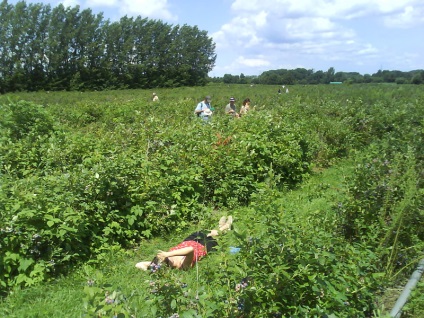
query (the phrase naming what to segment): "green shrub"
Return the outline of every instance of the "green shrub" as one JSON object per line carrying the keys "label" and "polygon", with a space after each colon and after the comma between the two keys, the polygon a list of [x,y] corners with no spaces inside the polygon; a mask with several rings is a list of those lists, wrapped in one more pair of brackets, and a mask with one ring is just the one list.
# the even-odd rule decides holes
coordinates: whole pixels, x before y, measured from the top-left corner
{"label": "green shrub", "polygon": [[[325,86],[298,87],[283,96],[275,96],[270,87],[228,86],[163,90],[160,104],[149,103],[151,92],[135,91],[79,93],[23,94],[30,102],[10,103],[1,107],[0,182],[0,230],[0,281],[2,293],[16,286],[27,286],[71,270],[75,264],[95,259],[113,246],[130,247],[139,241],[169,232],[181,233],[186,225],[209,217],[213,209],[230,209],[248,206],[258,209],[245,214],[256,216],[246,220],[248,230],[240,230],[237,243],[243,250],[235,257],[223,256],[223,263],[214,264],[222,270],[208,272],[200,283],[198,303],[192,303],[197,291],[180,289],[177,278],[168,277],[174,286],[163,286],[161,297],[154,296],[150,300],[160,314],[180,313],[216,316],[253,315],[329,315],[356,316],[364,307],[367,314],[373,310],[372,300],[376,285],[374,274],[380,271],[393,279],[414,261],[423,238],[422,221],[423,147],[422,92],[413,86],[351,86],[338,88]],[[382,144],[367,151],[364,160],[359,162],[354,177],[347,180],[349,189],[345,199],[334,210],[339,213],[339,221],[327,225],[318,216],[304,220],[284,214],[276,201],[278,190],[295,188],[311,173],[357,151],[374,142]],[[249,96],[256,105],[250,113],[237,120],[225,116],[219,105],[227,102],[226,95]],[[191,116],[199,96],[213,94],[216,111],[211,122],[206,125]],[[97,286],[104,289],[90,294],[92,298],[102,297],[108,286]],[[247,276],[248,287],[236,291],[236,286]],[[131,305],[124,302],[120,310],[129,314]],[[165,312],[159,307],[163,300],[168,302]],[[175,299],[166,293],[175,286]]]}
{"label": "green shrub", "polygon": [[54,119],[49,114],[43,106],[25,101],[20,101],[16,103],[10,103],[5,105],[1,105],[0,111],[2,115],[0,121],[1,128],[2,133],[7,132],[9,138],[13,141],[19,140],[31,134],[33,138],[51,133],[54,129],[53,125]]}
{"label": "green shrub", "polygon": [[357,165],[353,176],[348,181],[348,194],[345,200],[339,203],[335,209],[339,212],[340,229],[344,236],[351,241],[362,242],[369,245],[378,250],[382,268],[390,278],[398,272],[410,266],[412,262],[416,258],[424,237],[423,229],[421,225],[424,220],[421,207],[423,203],[422,191],[417,174],[416,160],[412,151],[405,154],[400,154],[388,143],[382,143],[377,146],[371,148]]}

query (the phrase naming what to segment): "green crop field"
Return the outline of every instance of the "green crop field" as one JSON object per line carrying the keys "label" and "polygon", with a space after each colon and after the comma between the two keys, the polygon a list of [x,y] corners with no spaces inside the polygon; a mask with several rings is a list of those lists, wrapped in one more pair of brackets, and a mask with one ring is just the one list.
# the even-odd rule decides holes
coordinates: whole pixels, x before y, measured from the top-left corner
{"label": "green crop field", "polygon": [[[128,90],[93,92],[43,92],[0,95],[0,298],[0,316],[14,317],[383,317],[388,314],[401,289],[423,255],[424,225],[424,92],[419,85],[344,85],[289,86],[289,93],[278,94],[278,86],[214,84],[202,87],[148,90]],[[165,250],[195,230],[215,227],[221,215],[234,216],[234,229],[219,239],[219,248],[188,272],[163,268],[155,273],[138,271],[134,266],[137,261],[152,259],[158,249]],[[243,99],[251,98],[251,111],[239,119],[226,115],[224,109],[230,97],[236,97],[238,109]],[[422,287],[420,283],[404,311],[403,317],[419,317],[424,313]],[[207,124],[193,114],[196,104],[210,94],[215,112]],[[151,102],[152,91],[160,97],[158,102]],[[230,247],[240,247],[239,253],[229,254]]]}

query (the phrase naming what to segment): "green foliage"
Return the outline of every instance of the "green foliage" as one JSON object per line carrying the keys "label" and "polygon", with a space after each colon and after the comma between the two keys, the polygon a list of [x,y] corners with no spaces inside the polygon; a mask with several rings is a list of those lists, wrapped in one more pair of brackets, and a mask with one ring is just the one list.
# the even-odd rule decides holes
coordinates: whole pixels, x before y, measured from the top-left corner
{"label": "green foliage", "polygon": [[420,317],[424,315],[424,282],[421,278],[421,280],[411,294],[411,298],[405,306],[402,311],[402,316],[407,318]]}
{"label": "green foliage", "polygon": [[[424,237],[422,207],[423,144],[422,93],[415,86],[402,85],[395,89],[386,87],[293,87],[290,94],[279,96],[272,92],[272,87],[212,86],[198,92],[188,89],[160,90],[160,102],[150,102],[151,92],[141,91],[78,93],[22,94],[12,100],[27,99],[33,102],[10,102],[9,96],[1,97],[0,192],[0,281],[2,295],[16,288],[31,286],[68,272],[78,264],[107,257],[107,251],[116,247],[131,248],[143,240],[169,234],[179,235],[191,224],[213,218],[215,210],[232,209],[242,225],[228,241],[223,240],[216,258],[208,257],[201,263],[220,270],[209,270],[199,278],[173,271],[160,271],[154,284],[157,292],[140,292],[144,304],[128,290],[102,282],[86,289],[86,311],[92,315],[150,313],[153,309],[157,315],[203,316],[290,316],[325,315],[356,316],[365,311],[370,315],[376,308],[374,300],[381,284],[378,280],[382,274],[391,280],[400,279],[417,257]],[[351,176],[346,179],[347,193],[339,194],[332,211],[284,212],[278,192],[297,189],[313,174],[358,151],[362,153]],[[250,97],[253,103],[251,112],[238,119],[223,115],[227,96]],[[212,95],[216,110],[210,122],[205,124],[191,115],[197,102],[205,94]],[[316,200],[331,187],[323,182],[312,189],[305,200]],[[229,241],[242,249],[238,255],[228,255]],[[114,301],[106,304],[106,291]]]}
{"label": "green foliage", "polygon": [[336,208],[340,218],[340,228],[345,237],[352,241],[360,241],[380,249],[381,265],[387,276],[398,275],[398,271],[402,271],[410,267],[416,257],[422,243],[424,236],[422,225],[424,221],[422,212],[423,198],[422,192],[419,188],[419,181],[417,177],[417,168],[414,156],[411,151],[405,154],[394,152],[390,145],[383,143],[371,149],[357,165],[355,172],[351,180],[347,180],[349,185],[349,192],[344,202],[340,202]]}
{"label": "green foliage", "polygon": [[20,102],[7,104],[1,106],[2,117],[0,123],[2,127],[2,134],[6,133],[5,137],[7,137],[14,141],[20,140],[29,135],[33,136],[33,138],[37,138],[39,136],[47,135],[53,132],[53,119],[43,106],[34,104],[26,101],[18,101]]}
{"label": "green foliage", "polygon": [[278,312],[285,316],[296,316],[334,314],[345,317],[353,316],[371,312],[373,308],[372,299],[379,283],[377,279],[375,263],[376,255],[362,246],[348,245],[322,232],[314,231],[296,230],[300,224],[280,216],[281,223],[273,222],[275,226],[270,226],[254,237],[245,237],[241,255],[245,265],[244,269],[248,272],[253,285],[243,300],[245,309],[249,314],[261,316],[268,316]]}
{"label": "green foliage", "polygon": [[[378,72],[371,75],[367,74],[363,75],[357,72],[335,72],[335,68],[331,67],[325,72],[321,70],[315,71],[312,69],[307,70],[303,68],[270,70],[264,72],[253,80],[256,83],[274,85],[313,84],[328,84],[331,82],[339,82],[347,85],[355,83],[388,83],[405,84],[410,82],[413,84],[422,84],[422,70],[416,70],[405,72],[400,71],[380,70]],[[240,83],[238,76],[234,76],[230,74],[225,74],[221,80],[225,83]]]}
{"label": "green foliage", "polygon": [[131,317],[131,310],[126,303],[128,303],[124,295],[120,292],[113,290],[111,286],[97,287],[91,285],[95,282],[89,282],[89,286],[84,286],[84,292],[86,296],[84,303],[85,314],[91,317],[115,317],[120,318],[127,317]]}
{"label": "green foliage", "polygon": [[[381,275],[376,271],[377,255],[361,244],[348,244],[341,238],[336,238],[328,229],[332,224],[322,224],[322,228],[315,227],[316,220],[321,219],[321,215],[317,214],[306,222],[301,214],[291,214],[282,209],[283,201],[272,188],[264,187],[259,195],[253,197],[251,208],[239,209],[235,211],[235,230],[220,238],[218,250],[204,259],[192,270],[188,272],[173,270],[164,266],[140,273],[142,282],[139,286],[122,290],[118,284],[111,290],[122,294],[127,300],[128,312],[137,313],[142,316],[162,316],[169,317],[177,314],[181,317],[239,317],[248,316],[269,317],[334,315],[338,317],[348,317],[371,314],[375,307],[373,300]],[[101,307],[104,301],[104,289],[99,292],[97,302],[92,295],[93,302],[87,310]],[[236,254],[228,253],[230,245],[240,247],[240,252]]]}
{"label": "green foliage", "polygon": [[194,86],[205,85],[208,72],[212,70],[216,59],[215,44],[205,31],[199,30],[197,26],[171,26],[159,20],[149,20],[141,17],[133,18],[123,17],[116,23],[104,19],[103,14],[94,15],[90,9],[80,10],[79,6],[65,7],[62,3],[52,9],[50,5],[36,4],[27,4],[22,0],[13,5],[4,0],[0,7],[1,25],[0,30],[8,30],[0,33],[0,40],[5,48],[0,57],[0,65],[2,72],[0,92],[51,90],[80,90],[78,91],[135,88]]}
{"label": "green foliage", "polygon": [[[17,132],[5,134],[2,152],[4,197],[0,200],[4,211],[2,228],[12,231],[2,231],[5,250],[13,253],[5,268],[3,286],[7,288],[16,284],[31,285],[33,280],[18,278],[20,259],[27,260],[21,277],[32,277],[37,272],[41,279],[48,275],[66,272],[73,263],[87,259],[114,244],[129,246],[142,237],[146,238],[176,229],[202,217],[204,204],[218,207],[248,204],[250,196],[261,182],[271,174],[277,176],[280,184],[295,186],[308,170],[306,155],[300,145],[302,137],[297,127],[286,127],[284,136],[279,133],[281,123],[269,116],[264,116],[261,120],[268,122],[268,126],[254,124],[255,117],[246,117],[244,122],[229,121],[224,117],[211,126],[185,119],[183,129],[177,127],[181,122],[176,113],[175,126],[166,126],[170,119],[153,116],[149,105],[142,110],[134,102],[115,107],[115,103],[101,106],[91,102],[76,104],[67,114],[59,113],[60,121],[66,125],[55,131],[50,131],[51,122],[41,107],[25,102],[18,102],[19,107],[4,107],[8,128]],[[24,233],[20,238],[17,233]]]}

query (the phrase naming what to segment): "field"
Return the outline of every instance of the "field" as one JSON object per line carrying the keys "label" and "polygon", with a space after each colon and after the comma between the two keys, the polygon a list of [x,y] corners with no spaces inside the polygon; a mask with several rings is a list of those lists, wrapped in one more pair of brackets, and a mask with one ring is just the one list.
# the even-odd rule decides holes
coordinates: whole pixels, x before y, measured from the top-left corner
{"label": "field", "polygon": [[[423,254],[424,94],[422,87],[409,85],[344,85],[290,86],[288,94],[277,94],[278,86],[211,85],[199,88],[158,89],[159,102],[151,102],[152,90],[132,90],[93,92],[46,92],[0,95],[1,128],[0,259],[0,312],[3,316],[20,317],[58,316],[65,317],[284,317],[383,317]],[[234,230],[220,238],[218,251],[204,259],[191,271],[174,271],[164,268],[155,273],[137,271],[133,266],[137,261],[151,259],[157,249],[165,249],[194,230],[214,227],[221,215],[234,215]],[[224,114],[224,107],[232,95],[239,103],[248,96],[252,101],[253,110],[237,120]],[[193,115],[194,106],[206,95],[210,95],[215,111],[211,121],[205,124]],[[422,296],[417,292],[405,311],[404,316],[417,317],[423,313]],[[237,254],[228,253],[232,245],[241,248]]]}

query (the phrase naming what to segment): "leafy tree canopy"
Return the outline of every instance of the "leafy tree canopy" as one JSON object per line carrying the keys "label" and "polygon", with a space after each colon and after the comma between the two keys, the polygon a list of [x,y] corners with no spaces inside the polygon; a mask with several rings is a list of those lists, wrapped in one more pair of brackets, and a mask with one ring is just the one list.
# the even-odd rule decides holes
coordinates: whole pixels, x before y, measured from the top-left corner
{"label": "leafy tree canopy", "polygon": [[0,89],[1,93],[24,90],[32,91],[41,90],[94,90],[128,88],[174,87],[189,85],[193,86],[206,84],[208,72],[212,70],[216,59],[215,44],[205,31],[199,30],[197,26],[179,25],[173,26],[160,21],[140,17],[135,18],[123,16],[118,23],[105,20],[102,14],[94,15],[90,9],[80,10],[80,6],[64,7],[62,3],[52,9],[50,5],[36,4],[27,4],[23,0],[13,5],[4,0],[0,4]]}

